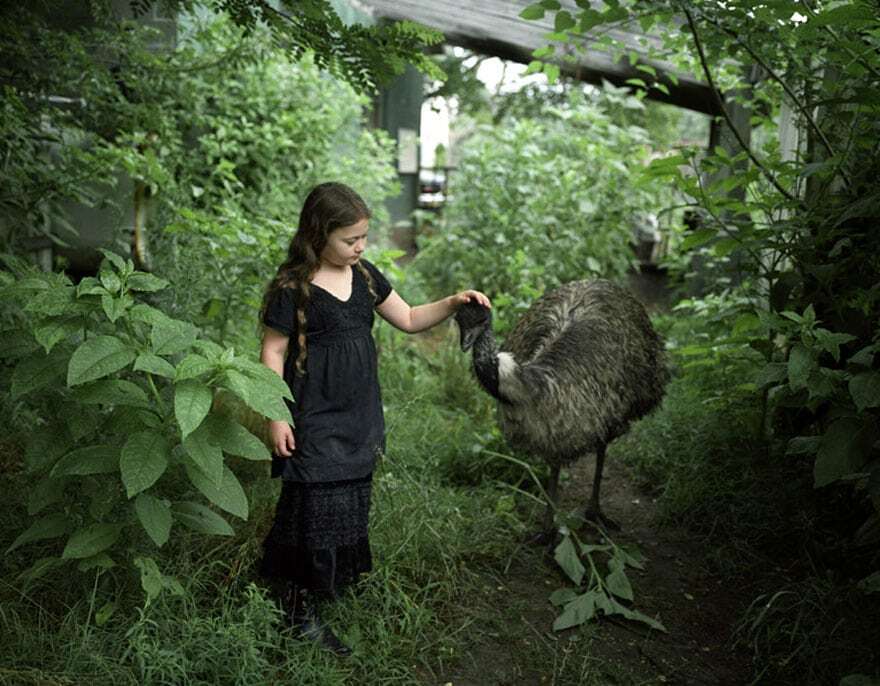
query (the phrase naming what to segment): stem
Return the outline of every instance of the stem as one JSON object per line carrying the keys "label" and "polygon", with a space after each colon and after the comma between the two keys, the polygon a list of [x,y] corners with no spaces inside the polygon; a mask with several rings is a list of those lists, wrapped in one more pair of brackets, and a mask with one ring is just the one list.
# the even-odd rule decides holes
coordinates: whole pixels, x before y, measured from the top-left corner
{"label": "stem", "polygon": [[791,202],[801,205],[799,201],[781,186],[774,176],[754,154],[744,140],[734,124],[711,75],[701,41],[691,12],[682,1],[680,5],[687,19],[689,27],[694,38],[702,69],[710,89],[716,98],[719,109],[728,126],[742,149],[761,172],[776,189],[781,194]]}
{"label": "stem", "polygon": [[[822,27],[834,40],[838,42],[840,48],[844,50],[845,52],[862,66],[873,74],[876,78],[880,79],[880,72],[872,66],[872,64],[863,60],[862,56],[854,51],[845,44],[831,26],[825,25]],[[810,3],[805,0],[802,4],[813,19],[817,17],[814,10],[810,5]]]}
{"label": "stem", "polygon": [[156,386],[151,373],[146,372],[148,383],[153,394],[160,408],[163,417],[167,416],[167,409],[163,400]]}

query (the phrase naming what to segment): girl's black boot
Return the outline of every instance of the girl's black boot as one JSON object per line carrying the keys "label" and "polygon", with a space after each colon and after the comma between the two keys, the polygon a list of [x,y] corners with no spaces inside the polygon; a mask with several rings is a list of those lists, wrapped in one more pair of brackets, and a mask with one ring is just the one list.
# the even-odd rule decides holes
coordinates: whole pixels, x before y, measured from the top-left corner
{"label": "girl's black boot", "polygon": [[314,642],[340,656],[347,656],[352,653],[351,649],[339,639],[328,625],[321,620],[318,614],[315,599],[307,590],[292,586],[290,595],[289,608],[287,614],[289,624],[300,637]]}

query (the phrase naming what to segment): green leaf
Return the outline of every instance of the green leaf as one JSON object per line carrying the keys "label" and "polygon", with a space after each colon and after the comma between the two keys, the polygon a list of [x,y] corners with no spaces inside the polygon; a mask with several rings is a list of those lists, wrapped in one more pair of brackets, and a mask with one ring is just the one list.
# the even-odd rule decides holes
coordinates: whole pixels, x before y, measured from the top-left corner
{"label": "green leaf", "polygon": [[548,79],[549,84],[555,83],[558,79],[560,75],[560,66],[550,63],[544,63],[543,70]]}
{"label": "green leaf", "polygon": [[17,398],[29,393],[39,390],[49,385],[58,378],[62,378],[67,364],[67,352],[56,347],[47,355],[40,349],[18,363],[13,371],[10,390],[12,398]]}
{"label": "green leaf", "polygon": [[246,495],[238,480],[229,468],[224,466],[222,481],[218,487],[197,467],[186,461],[185,467],[190,480],[203,495],[212,503],[227,512],[244,520],[248,519],[248,504]]}
{"label": "green leaf", "polygon": [[55,465],[49,475],[54,478],[76,475],[80,476],[98,474],[112,473],[119,470],[120,462],[119,447],[110,445],[96,445],[77,449],[63,456]]}
{"label": "green leaf", "polygon": [[59,537],[70,531],[70,519],[66,514],[51,514],[36,521],[26,530],[16,538],[6,552],[7,554],[24,544],[40,540],[50,539]]}
{"label": "green leaf", "polygon": [[577,591],[573,588],[561,588],[552,593],[549,599],[554,606],[561,606],[566,604],[578,597]]}
{"label": "green leaf", "polygon": [[224,452],[251,460],[271,460],[271,453],[262,441],[240,424],[230,417],[209,414],[204,423],[209,441],[215,445],[220,447]]}
{"label": "green leaf", "polygon": [[255,411],[272,420],[285,421],[293,425],[293,420],[286,404],[279,398],[266,393],[262,386],[234,369],[227,369],[224,374],[223,385],[234,393]]}
{"label": "green leaf", "polygon": [[168,288],[169,282],[165,280],[148,273],[136,272],[128,278],[126,284],[129,289],[137,291],[154,292]]}
{"label": "green leaf", "polygon": [[209,387],[195,380],[186,380],[175,385],[174,408],[175,416],[180,427],[181,433],[184,438],[199,426],[210,410],[213,400],[213,392]]}
{"label": "green leaf", "polygon": [[119,271],[125,270],[125,262],[123,258],[117,254],[113,252],[106,249],[101,248],[100,251],[109,262]]}
{"label": "green leaf", "polygon": [[94,380],[106,376],[126,367],[135,359],[136,353],[117,337],[102,335],[87,340],[76,349],[70,359],[68,367],[67,381],[68,387]]}
{"label": "green leaf", "polygon": [[187,454],[199,468],[217,485],[222,484],[223,472],[223,454],[220,446],[213,442],[209,427],[202,425],[183,440],[183,446]]}
{"label": "green leaf", "polygon": [[79,559],[91,557],[109,548],[115,543],[122,531],[122,525],[114,524],[99,523],[80,529],[71,535],[62,554],[62,559]]}
{"label": "green leaf", "polygon": [[661,622],[638,611],[628,608],[612,598],[610,600],[611,610],[605,610],[606,615],[619,614],[630,620],[637,621],[645,624],[658,631],[667,632],[667,630]]}
{"label": "green leaf", "polygon": [[57,478],[45,477],[37,481],[28,494],[28,504],[27,508],[28,514],[32,516],[40,512],[50,505],[57,503],[63,498],[65,487],[69,480],[64,478]]}
{"label": "green leaf", "polygon": [[96,568],[105,569],[109,569],[115,567],[116,565],[115,561],[104,552],[82,559],[77,566],[78,571],[82,572],[86,572]]}
{"label": "green leaf", "polygon": [[596,601],[598,594],[595,589],[578,596],[567,604],[562,613],[554,620],[553,627],[554,631],[559,631],[576,626],[580,625],[594,617],[596,612]]}
{"label": "green leaf", "polygon": [[788,362],[788,372],[789,384],[793,390],[797,390],[807,388],[811,374],[817,369],[817,364],[814,356],[812,352],[802,344],[798,343],[793,346],[791,350]]}
{"label": "green leaf", "polygon": [[543,18],[545,11],[544,7],[539,3],[526,7],[519,15],[520,18],[531,21]]}
{"label": "green leaf", "polygon": [[814,455],[818,452],[821,442],[821,437],[817,436],[800,436],[789,439],[785,455]]}
{"label": "green leaf", "polygon": [[162,547],[168,540],[172,523],[171,509],[167,502],[146,493],[140,493],[134,501],[134,507],[138,518],[148,535],[158,547]]}
{"label": "green leaf", "polygon": [[114,297],[107,295],[101,297],[101,303],[103,311],[111,323],[115,323],[126,311],[133,304],[133,300],[130,296],[126,295],[119,297]]}
{"label": "green leaf", "polygon": [[735,336],[737,336],[745,332],[752,331],[763,328],[759,317],[752,313],[746,313],[739,316],[734,323],[733,332]]}
{"label": "green leaf", "polygon": [[236,369],[245,373],[260,383],[268,387],[268,391],[289,400],[294,400],[289,386],[278,373],[262,364],[254,362],[245,358],[236,358],[235,363]]}
{"label": "green leaf", "polygon": [[141,584],[147,596],[148,602],[154,599],[162,592],[167,590],[176,595],[181,595],[185,592],[179,582],[173,577],[162,574],[155,560],[149,557],[136,557],[133,561],[135,565],[141,572]]}
{"label": "green leaf", "polygon": [[185,526],[199,533],[214,535],[230,536],[234,534],[232,527],[222,517],[205,506],[192,502],[180,502],[173,506],[174,517]]}
{"label": "green leaf", "polygon": [[703,245],[714,239],[717,234],[716,228],[705,228],[689,233],[683,241],[680,249],[683,251],[689,250]]}
{"label": "green leaf", "polygon": [[870,448],[870,428],[859,420],[851,417],[844,417],[834,422],[822,437],[814,467],[814,488],[823,487],[859,470],[865,464]]}
{"label": "green leaf", "polygon": [[80,331],[82,327],[82,322],[79,318],[60,317],[50,319],[45,324],[38,326],[34,329],[34,336],[36,340],[44,349],[47,354],[61,341],[67,339]]}
{"label": "green leaf", "polygon": [[95,613],[95,624],[99,627],[106,625],[118,608],[117,603],[110,601],[108,601],[101,606]]}
{"label": "green leaf", "polygon": [[213,370],[216,365],[203,356],[193,353],[185,356],[177,365],[174,376],[176,381],[180,381],[198,377]]}
{"label": "green leaf", "polygon": [[135,434],[130,437],[123,448],[120,463],[122,478],[129,499],[153,485],[162,475],[167,468],[171,449],[168,441],[163,434],[152,430],[147,430]]}
{"label": "green leaf", "polygon": [[136,384],[126,380],[115,379],[111,380],[101,380],[80,386],[75,391],[73,396],[79,403],[88,404],[124,405],[136,407],[149,408],[151,404],[144,390]]}
{"label": "green leaf", "polygon": [[149,352],[145,352],[140,354],[135,361],[133,368],[136,371],[142,371],[168,378],[175,378],[175,367],[165,359]]}
{"label": "green leaf", "polygon": [[866,409],[880,406],[880,372],[874,371],[867,371],[856,375],[849,381],[849,391],[860,413]]}
{"label": "green leaf", "polygon": [[615,595],[626,600],[633,601],[633,595],[632,587],[624,570],[625,562],[620,556],[616,555],[608,561],[608,565],[610,572],[606,577],[604,582],[607,589]]}
{"label": "green leaf", "polygon": [[783,363],[771,362],[764,366],[758,373],[754,380],[755,384],[759,389],[782,383],[788,379],[788,366]]}
{"label": "green leaf", "polygon": [[556,32],[562,32],[576,26],[576,22],[570,13],[564,9],[556,13],[555,17],[554,28]]}
{"label": "green leaf", "polygon": [[585,569],[569,536],[565,536],[554,552],[554,557],[556,561],[574,583],[576,585],[580,585],[584,575]]}
{"label": "green leaf", "polygon": [[170,318],[161,311],[143,303],[139,303],[132,307],[129,313],[130,318],[134,321],[145,323],[151,325],[157,325],[167,323]]}
{"label": "green leaf", "polygon": [[158,355],[172,355],[183,351],[191,347],[196,339],[198,331],[196,327],[186,322],[166,318],[153,324],[151,335],[151,343],[153,352]]}

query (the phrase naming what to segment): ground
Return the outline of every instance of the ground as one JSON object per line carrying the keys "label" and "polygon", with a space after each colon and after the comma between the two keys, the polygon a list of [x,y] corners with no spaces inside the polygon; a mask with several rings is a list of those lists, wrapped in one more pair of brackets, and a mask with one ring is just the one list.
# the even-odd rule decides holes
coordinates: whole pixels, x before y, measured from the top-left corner
{"label": "ground", "polygon": [[[552,624],[557,611],[547,599],[552,591],[567,584],[553,560],[546,559],[542,547],[518,545],[504,567],[481,574],[484,595],[462,608],[466,651],[425,681],[456,686],[490,686],[564,684],[626,684],[739,685],[751,682],[749,655],[731,649],[731,633],[748,595],[739,584],[721,580],[704,571],[700,561],[705,558],[700,542],[678,527],[660,524],[655,500],[637,491],[622,465],[609,459],[603,481],[603,510],[621,524],[622,530],[613,537],[618,544],[635,544],[647,558],[644,571],[633,570],[628,573],[634,589],[636,609],[660,620],[669,631],[665,634],[650,630],[638,623],[606,618],[583,627],[553,633]],[[594,472],[591,458],[576,463],[561,491],[562,509],[574,512],[584,506]]]}

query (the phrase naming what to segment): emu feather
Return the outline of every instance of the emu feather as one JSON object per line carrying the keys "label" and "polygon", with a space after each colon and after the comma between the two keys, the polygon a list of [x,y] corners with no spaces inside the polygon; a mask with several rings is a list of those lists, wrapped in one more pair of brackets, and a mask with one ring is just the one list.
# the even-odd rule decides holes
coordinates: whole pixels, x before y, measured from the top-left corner
{"label": "emu feather", "polygon": [[[527,311],[499,349],[491,329],[491,312],[474,301],[460,308],[455,317],[460,327],[463,350],[473,349],[474,373],[484,389],[499,400],[499,424],[508,443],[516,448],[539,456],[551,465],[551,481],[547,492],[555,499],[559,468],[590,452],[598,457],[588,517],[605,519],[599,506],[599,491],[606,446],[661,402],[668,377],[663,342],[652,326],[643,306],[626,290],[606,280],[571,282],[541,297]],[[548,504],[547,529],[552,525],[552,504]]]}

